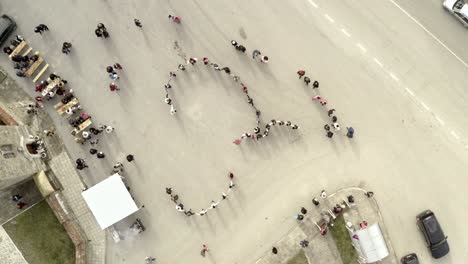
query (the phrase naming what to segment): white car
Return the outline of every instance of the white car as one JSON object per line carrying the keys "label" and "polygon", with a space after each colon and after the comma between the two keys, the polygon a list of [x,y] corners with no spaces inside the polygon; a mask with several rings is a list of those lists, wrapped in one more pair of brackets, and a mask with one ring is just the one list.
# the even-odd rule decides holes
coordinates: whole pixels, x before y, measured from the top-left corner
{"label": "white car", "polygon": [[465,3],[464,0],[446,0],[443,2],[443,6],[450,12],[466,27],[468,27],[468,4]]}

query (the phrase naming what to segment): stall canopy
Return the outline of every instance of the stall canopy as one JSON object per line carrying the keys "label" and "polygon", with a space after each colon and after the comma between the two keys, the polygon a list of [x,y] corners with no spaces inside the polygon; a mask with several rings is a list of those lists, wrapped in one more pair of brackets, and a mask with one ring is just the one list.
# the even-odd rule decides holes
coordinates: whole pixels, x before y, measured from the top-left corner
{"label": "stall canopy", "polygon": [[378,223],[376,223],[366,228],[354,231],[354,232],[348,229],[353,243],[357,251],[360,256],[363,263],[373,263],[381,260],[388,256],[389,252],[379,226]]}
{"label": "stall canopy", "polygon": [[128,191],[119,174],[115,174],[102,181],[82,193],[83,197],[93,214],[101,228],[101,229],[105,229],[137,211],[138,208]]}

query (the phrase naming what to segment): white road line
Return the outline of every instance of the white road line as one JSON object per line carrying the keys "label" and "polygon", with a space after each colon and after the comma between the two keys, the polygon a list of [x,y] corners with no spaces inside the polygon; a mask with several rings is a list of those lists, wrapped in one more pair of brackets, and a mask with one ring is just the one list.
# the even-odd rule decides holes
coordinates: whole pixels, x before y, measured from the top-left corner
{"label": "white road line", "polygon": [[329,20],[329,22],[334,23],[335,22],[333,18],[327,14],[324,15],[327,20]]}
{"label": "white road line", "polygon": [[435,118],[443,127],[445,124],[445,123],[441,118],[436,115],[435,114]]}
{"label": "white road line", "polygon": [[378,59],[374,57],[374,59],[373,59],[376,64],[377,64],[381,67],[383,67],[383,65]]}
{"label": "white road line", "polygon": [[361,51],[365,53],[366,52],[367,52],[366,48],[360,43],[357,43],[356,45]]}
{"label": "white road line", "polygon": [[456,134],[456,132],[452,130],[450,133],[453,137],[457,139],[457,140],[461,138]]}
{"label": "white road line", "polygon": [[312,0],[308,0],[308,1],[314,8],[318,8],[318,5],[314,2]]}
{"label": "white road line", "polygon": [[350,33],[348,33],[344,27],[343,29],[342,27],[341,32],[348,37],[351,37]]}
{"label": "white road line", "polygon": [[468,68],[468,64],[462,59],[458,56],[447,46],[432,33],[417,20],[412,16],[405,10],[393,0],[387,0],[389,1],[395,5],[398,8],[412,20],[418,25],[427,33],[434,39],[449,52],[456,58],[467,68]]}
{"label": "white road line", "polygon": [[422,101],[420,101],[420,104],[428,111],[431,109]]}
{"label": "white road line", "polygon": [[398,79],[397,76],[391,72],[389,74],[391,78],[398,82],[399,81],[399,77]]}
{"label": "white road line", "polygon": [[414,92],[407,87],[405,87],[405,89],[410,95],[414,97],[415,96]]}

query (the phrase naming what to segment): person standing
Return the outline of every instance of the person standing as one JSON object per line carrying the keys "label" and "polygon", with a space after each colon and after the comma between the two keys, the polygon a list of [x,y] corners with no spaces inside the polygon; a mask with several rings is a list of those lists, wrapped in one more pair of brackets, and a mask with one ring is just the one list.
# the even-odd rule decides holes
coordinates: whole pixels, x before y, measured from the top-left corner
{"label": "person standing", "polygon": [[304,76],[304,82],[307,84],[305,85],[310,85],[308,84],[312,81],[311,80],[310,78],[306,76],[305,78]]}
{"label": "person standing", "polygon": [[134,159],[134,155],[130,154],[129,155],[128,154],[126,158],[128,162],[132,162]]}
{"label": "person standing", "polygon": [[354,128],[352,127],[347,127],[347,134],[346,134],[348,138],[353,138],[354,134]]}
{"label": "person standing", "polygon": [[305,74],[305,71],[303,70],[298,70],[297,73],[299,77],[300,80]]}
{"label": "person standing", "polygon": [[34,30],[35,33],[43,34],[42,33],[43,30],[38,26],[36,26]]}
{"label": "person standing", "polygon": [[68,42],[63,42],[62,48],[62,52],[65,54],[71,53],[70,52],[71,50],[70,49],[72,46],[72,44]]}
{"label": "person standing", "polygon": [[124,68],[119,64],[121,63],[116,62],[116,64],[115,62],[113,66],[114,68],[115,69],[121,70]]}
{"label": "person standing", "polygon": [[12,196],[12,200],[15,202],[19,202],[23,196],[20,195],[20,194],[16,194]]}
{"label": "person standing", "polygon": [[301,206],[300,212],[305,215],[306,213],[307,215],[307,211],[306,208],[302,207]]}
{"label": "person standing", "polygon": [[320,203],[318,199],[314,197],[312,200],[312,202],[315,206],[319,206]]}
{"label": "person standing", "polygon": [[313,83],[313,89],[315,89],[319,88],[319,83],[316,79]]}
{"label": "person standing", "polygon": [[140,20],[135,18],[134,21],[134,22],[136,26],[141,28],[142,26],[142,24]]}
{"label": "person standing", "polygon": [[295,216],[296,219],[300,221],[302,221],[304,219],[304,215],[300,214],[299,214]]}
{"label": "person standing", "polygon": [[326,194],[325,190],[322,190],[320,194],[320,195],[322,199],[326,199],[327,198],[327,194]]}
{"label": "person standing", "polygon": [[145,263],[147,264],[151,264],[152,263],[157,259],[151,256],[147,256],[145,259]]}
{"label": "person standing", "polygon": [[109,126],[106,126],[105,131],[108,135],[109,134],[113,132],[114,132],[115,128],[111,126],[107,125]]}
{"label": "person standing", "polygon": [[260,55],[261,55],[261,52],[258,50],[254,50],[252,54],[252,58],[255,59]]}
{"label": "person standing", "polygon": [[38,27],[39,27],[44,31],[49,31],[49,29],[47,25],[43,24],[39,24]]}
{"label": "person standing", "polygon": [[277,253],[278,255],[278,249],[275,247],[272,248],[272,253],[276,255]]}
{"label": "person standing", "polygon": [[206,254],[209,250],[207,246],[208,245],[203,244],[202,247],[201,254],[204,258]]}
{"label": "person standing", "polygon": [[172,15],[168,15],[168,18],[174,22],[175,23],[180,24],[181,22],[181,17]]}
{"label": "person standing", "polygon": [[119,88],[118,87],[113,81],[112,83],[110,83],[109,87],[110,91],[115,92],[113,91],[118,91],[121,89]]}

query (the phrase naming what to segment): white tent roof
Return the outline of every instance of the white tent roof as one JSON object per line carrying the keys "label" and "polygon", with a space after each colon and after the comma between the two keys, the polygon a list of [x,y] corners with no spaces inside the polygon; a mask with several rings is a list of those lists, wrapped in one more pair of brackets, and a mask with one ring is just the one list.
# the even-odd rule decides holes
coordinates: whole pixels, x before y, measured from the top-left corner
{"label": "white tent roof", "polygon": [[139,210],[138,208],[128,191],[119,174],[115,174],[95,185],[82,193],[82,195],[88,206],[92,212],[101,228],[104,229],[112,225]]}
{"label": "white tent roof", "polygon": [[[378,223],[376,223],[364,229],[357,230],[350,234],[354,245],[357,246],[359,255],[364,259],[364,263],[373,263],[383,259],[389,255],[389,252],[379,226]],[[357,239],[353,238],[353,235],[357,235]]]}

